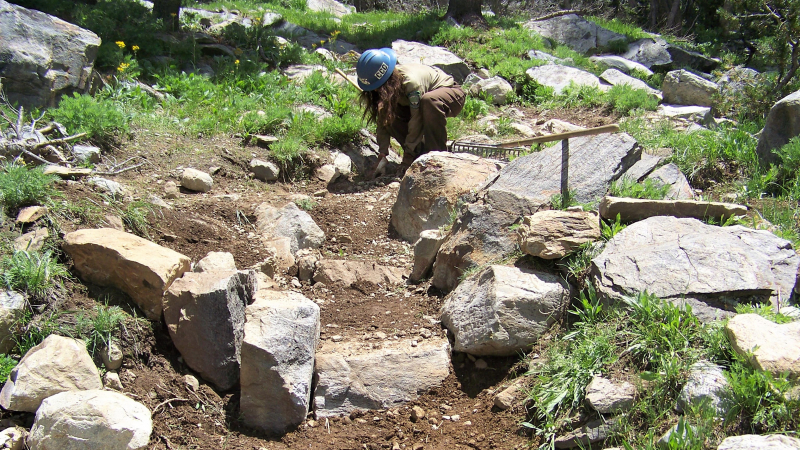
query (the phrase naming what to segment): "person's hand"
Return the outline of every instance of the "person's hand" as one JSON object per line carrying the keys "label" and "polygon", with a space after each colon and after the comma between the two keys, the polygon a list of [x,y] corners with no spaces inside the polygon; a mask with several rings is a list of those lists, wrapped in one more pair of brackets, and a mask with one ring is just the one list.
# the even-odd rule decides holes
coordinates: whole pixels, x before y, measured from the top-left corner
{"label": "person's hand", "polygon": [[374,169],[368,174],[367,179],[372,180],[376,178],[380,174],[385,174],[385,168],[388,162],[387,155],[388,157],[388,152],[386,153],[379,153],[378,160]]}

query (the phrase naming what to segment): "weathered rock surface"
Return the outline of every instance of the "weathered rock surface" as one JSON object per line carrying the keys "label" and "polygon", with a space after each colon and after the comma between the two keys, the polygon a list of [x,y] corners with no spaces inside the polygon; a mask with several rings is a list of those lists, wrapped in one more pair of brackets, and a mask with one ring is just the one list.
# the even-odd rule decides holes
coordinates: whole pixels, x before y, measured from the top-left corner
{"label": "weathered rock surface", "polygon": [[510,409],[519,403],[524,394],[521,388],[524,384],[524,378],[518,378],[494,397],[493,405],[502,410]]}
{"label": "weathered rock surface", "polygon": [[322,260],[317,265],[317,270],[313,277],[314,282],[320,282],[330,285],[337,283],[341,283],[345,286],[351,286],[357,283],[369,283],[379,286],[387,286],[402,283],[405,274],[404,269],[400,268],[379,265],[370,261],[342,260]]}
{"label": "weathered rock surface", "polygon": [[700,219],[713,218],[723,223],[732,216],[741,216],[747,214],[747,207],[740,205],[728,203],[687,200],[656,200],[625,198],[606,196],[601,200],[599,208],[600,214],[604,219],[614,220],[619,215],[622,222],[633,222],[656,216],[671,216],[681,218],[691,218]]}
{"label": "weathered rock surface", "polygon": [[502,105],[506,103],[509,94],[513,92],[514,90],[510,83],[501,77],[497,76],[491,78],[479,81],[472,86],[476,94],[482,94],[490,96],[492,99],[492,103],[496,105]]}
{"label": "weathered rock surface", "polygon": [[222,390],[231,389],[239,380],[240,349],[242,341],[246,306],[253,301],[253,295],[257,291],[255,271],[216,271],[218,272],[188,273],[174,282],[164,297],[164,318],[172,340],[188,366]]}
{"label": "weathered rock surface", "polygon": [[762,163],[766,164],[773,163],[778,161],[778,156],[772,152],[779,149],[788,143],[790,139],[800,134],[800,90],[781,99],[772,106],[765,122],[765,126],[760,135],[757,149],[757,153]]}
{"label": "weathered rock surface", "polygon": [[642,64],[614,55],[600,55],[590,57],[589,60],[596,63],[602,64],[627,74],[638,71],[652,77],[653,72],[647,67]]}
{"label": "weathered rock surface", "polygon": [[531,346],[563,314],[565,304],[569,301],[570,290],[568,285],[556,275],[504,266],[493,265],[461,282],[442,307],[442,323],[454,334],[456,351],[477,355],[494,355],[499,356],[512,355]]}
{"label": "weathered rock surface", "polygon": [[613,420],[606,420],[602,418],[587,423],[579,428],[556,438],[554,443],[555,448],[564,449],[579,447],[586,448],[589,444],[602,441],[606,439],[611,434],[613,425]]}
{"label": "weathered rock surface", "polygon": [[358,47],[343,40],[344,39],[329,40],[330,35],[321,35],[287,21],[279,21],[269,29],[275,34],[297,43],[310,51],[314,48],[320,46],[320,41],[325,41],[325,47],[332,52],[342,55],[352,51],[359,52]]}
{"label": "weathered rock surface", "polygon": [[423,230],[434,230],[449,223],[452,209],[456,207],[459,196],[479,187],[487,178],[497,173],[496,163],[470,154],[442,152],[430,152],[416,159],[408,169],[402,181],[392,211],[391,224],[404,240],[415,243]]}
{"label": "weathered rock surface", "polygon": [[707,361],[699,361],[691,366],[688,380],[681,390],[676,405],[676,410],[681,413],[687,411],[693,406],[699,406],[705,403],[714,410],[717,417],[724,418],[731,405],[729,399],[729,386],[721,367]]}
{"label": "weathered rock surface", "polygon": [[102,389],[102,383],[99,372],[88,353],[84,341],[50,334],[43,342],[29,350],[12,371],[0,394],[0,406],[7,410],[33,412],[37,410],[44,399],[61,392],[94,389]]}
{"label": "weathered rock surface", "polygon": [[586,401],[594,410],[602,414],[617,413],[624,412],[630,409],[634,402],[637,392],[635,386],[627,382],[616,382],[600,376],[595,376],[586,387]]}
{"label": "weathered rock surface", "polygon": [[190,270],[190,258],[131,234],[112,229],[84,229],[67,234],[64,238],[63,248],[72,258],[75,269],[83,280],[101,286],[113,286],[125,292],[144,312],[148,319],[157,320],[161,317],[163,293],[170,287],[174,280]]}
{"label": "weathered rock surface", "polygon": [[55,106],[62,96],[73,93],[87,93],[91,87],[91,78],[94,61],[102,40],[92,32],[47,14],[19,6],[0,0],[0,42],[4,42],[0,50],[0,77],[3,81],[3,88],[10,102],[24,106],[41,108]]}
{"label": "weathered rock surface", "polygon": [[685,120],[705,126],[716,126],[716,122],[711,112],[711,107],[695,106],[685,106],[667,105],[663,104],[658,107],[656,114],[669,119],[679,120]]}
{"label": "weathered rock surface", "polygon": [[719,86],[715,83],[705,79],[685,70],[676,70],[668,73],[665,77],[662,86],[662,90],[664,102],[669,104],[693,106],[703,106],[712,107],[714,102],[713,96],[719,92]]}
{"label": "weathered rock surface", "polygon": [[314,397],[315,412],[318,418],[345,415],[355,410],[391,408],[415,399],[421,394],[440,384],[449,375],[450,355],[450,346],[446,338],[436,337],[421,341],[414,347],[409,340],[385,341],[379,349],[355,342],[325,342],[317,353],[316,367],[317,381]]}
{"label": "weathered rock surface", "polygon": [[665,165],[649,174],[646,178],[652,180],[657,184],[661,186],[667,185],[669,188],[665,197],[667,200],[686,200],[694,198],[694,193],[688,181],[677,165],[671,163]]}
{"label": "weathered rock surface", "polygon": [[596,212],[579,212],[552,210],[538,212],[531,216],[526,216],[518,229],[520,250],[527,254],[545,259],[552,259],[561,258],[575,251],[584,243],[600,239],[600,231],[599,218]]}
{"label": "weathered rock surface", "polygon": [[320,311],[318,306],[301,294],[289,291],[281,292],[261,290],[256,295],[255,301],[247,307],[241,355],[241,395],[240,408],[244,422],[249,426],[271,433],[282,434],[289,428],[301,424],[309,410],[315,353],[319,342],[320,330]]}
{"label": "weathered rock surface", "polygon": [[578,86],[589,86],[601,88],[601,83],[598,77],[588,72],[571,67],[557,64],[548,64],[546,65],[531,68],[526,71],[526,75],[532,80],[542,85],[553,88],[555,94],[559,94],[567,87],[571,84]]}
{"label": "weathered rock surface", "polygon": [[343,4],[335,0],[307,0],[307,8],[312,11],[318,11],[327,12],[337,17],[343,17],[344,15],[351,14],[356,12],[356,8],[352,6]]}
{"label": "weathered rock surface", "polygon": [[456,83],[462,83],[471,72],[466,63],[459,57],[442,47],[429,46],[418,42],[399,40],[392,42],[392,49],[397,53],[397,64],[408,64],[410,63],[423,64],[436,67],[453,77]]}
{"label": "weathered rock surface", "polygon": [[621,55],[623,58],[637,62],[653,70],[666,70],[687,67],[708,73],[713,70],[719,65],[720,61],[695,52],[686,50],[668,43],[660,37],[644,38],[629,44],[627,52]]}
{"label": "weathered rock surface", "polygon": [[20,250],[33,251],[40,250],[43,248],[45,240],[49,237],[49,230],[45,227],[37,228],[26,233],[20,236],[14,240],[13,246],[15,250]]}
{"label": "weathered rock surface", "polygon": [[264,181],[273,181],[277,180],[281,170],[274,164],[270,162],[257,159],[253,159],[250,163],[250,169],[253,173],[255,178]]}
{"label": "weathered rock surface", "polygon": [[300,249],[311,248],[319,248],[325,240],[324,232],[319,228],[309,214],[302,210],[295,204],[290,202],[281,208],[277,208],[265,203],[258,206],[255,212],[257,219],[257,230],[268,240],[275,238],[284,237],[289,239],[290,248],[293,255]]}
{"label": "weathered rock surface", "polygon": [[43,206],[30,206],[21,209],[17,216],[16,222],[18,223],[25,224],[34,223],[43,217],[48,213],[48,208]]}
{"label": "weathered rock surface", "polygon": [[800,378],[800,321],[779,325],[772,322],[756,314],[739,314],[729,320],[725,328],[727,334],[735,351],[743,357],[752,352],[751,364],[757,369],[769,372],[776,376],[783,373],[788,373],[791,378]]}
{"label": "weathered rock surface", "polygon": [[120,199],[124,197],[127,191],[123,185],[115,181],[100,177],[91,177],[87,179],[87,183],[93,186],[95,190],[103,194],[105,194],[114,198]]}
{"label": "weathered rock surface", "polygon": [[437,254],[446,236],[438,230],[427,230],[420,233],[420,236],[414,246],[414,265],[411,273],[408,279],[413,282],[419,282],[429,274],[433,266]]}
{"label": "weathered rock surface", "polygon": [[5,450],[26,450],[26,441],[29,433],[27,429],[17,426],[13,426],[0,431],[0,449]]}
{"label": "weathered rock surface", "polygon": [[598,292],[609,298],[618,299],[645,291],[662,298],[677,301],[688,300],[696,313],[702,317],[698,308],[710,303],[720,308],[730,308],[730,303],[742,300],[771,301],[776,304],[779,297],[785,299],[794,287],[800,259],[792,248],[791,243],[766,231],[754,230],[740,226],[720,227],[705,224],[695,219],[667,217],[663,216],[649,218],[628,226],[609,241],[602,253],[592,261],[592,272]]}
{"label": "weathered rock surface", "polygon": [[627,85],[634,89],[644,90],[652,95],[660,98],[663,94],[659,91],[652,88],[645,82],[637,78],[627,75],[619,70],[611,68],[605,71],[600,75],[600,79],[613,86],[620,85]]}
{"label": "weathered rock surface", "polygon": [[228,252],[210,252],[205,257],[198,262],[193,271],[199,273],[204,272],[237,270],[236,264],[233,255]]}
{"label": "weathered rock surface", "polygon": [[22,317],[25,311],[26,301],[22,294],[12,291],[0,291],[0,354],[9,352],[15,346],[14,333],[14,326]]}
{"label": "weathered rock surface", "polygon": [[86,449],[123,450],[139,450],[147,447],[152,431],[152,415],[146,406],[120,393],[102,390],[86,390],[60,393],[46,399],[37,411],[28,441],[31,450],[82,450]]}
{"label": "weathered rock surface", "polygon": [[567,64],[572,58],[568,58],[567,60],[556,57],[550,54],[543,51],[535,50],[530,50],[527,54],[532,61],[536,59],[550,63],[563,64]]}
{"label": "weathered rock surface", "polygon": [[795,450],[800,449],[800,439],[795,438],[783,435],[776,435],[767,436],[753,435],[732,436],[724,439],[717,450]]}
{"label": "weathered rock surface", "polygon": [[758,82],[759,73],[755,70],[741,66],[736,66],[725,72],[716,82],[720,88],[720,93],[723,98],[734,98],[740,95],[747,85],[753,85]]}
{"label": "weathered rock surface", "polygon": [[662,158],[658,156],[642,153],[641,155],[641,159],[634,164],[623,174],[621,178],[626,178],[635,182],[639,182],[654,170],[662,160]]}
{"label": "weathered rock surface", "polygon": [[202,192],[209,192],[213,186],[213,178],[207,173],[191,168],[185,168],[181,178],[181,186],[191,191]]}
{"label": "weathered rock surface", "polygon": [[608,30],[575,14],[570,14],[540,21],[528,21],[524,26],[545,37],[565,45],[580,53],[589,54],[601,50],[614,41],[627,41],[626,36]]}

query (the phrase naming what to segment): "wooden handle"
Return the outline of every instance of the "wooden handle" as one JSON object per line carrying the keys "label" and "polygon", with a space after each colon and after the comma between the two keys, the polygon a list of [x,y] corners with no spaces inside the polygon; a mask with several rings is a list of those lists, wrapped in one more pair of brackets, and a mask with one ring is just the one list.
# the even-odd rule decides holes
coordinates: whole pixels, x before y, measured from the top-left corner
{"label": "wooden handle", "polygon": [[559,141],[572,138],[607,133],[611,133],[619,131],[619,124],[613,124],[587,129],[549,135],[528,139],[509,142],[498,144],[499,147],[504,148],[510,148],[520,146],[526,146],[537,143],[543,143],[555,141]]}
{"label": "wooden handle", "polygon": [[357,89],[361,92],[362,90],[358,84],[353,81],[340,69],[336,67],[335,71],[344,78],[352,85]]}

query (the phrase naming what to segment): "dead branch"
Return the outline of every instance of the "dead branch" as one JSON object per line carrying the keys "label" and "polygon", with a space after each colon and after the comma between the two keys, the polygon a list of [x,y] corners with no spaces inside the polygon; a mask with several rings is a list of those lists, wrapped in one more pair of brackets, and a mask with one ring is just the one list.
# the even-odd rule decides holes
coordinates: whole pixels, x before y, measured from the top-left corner
{"label": "dead branch", "polygon": [[158,404],[153,410],[153,414],[155,414],[158,410],[160,408],[168,404],[170,404],[170,408],[172,406],[170,402],[180,401],[187,402],[190,400],[182,398],[176,397],[164,401]]}
{"label": "dead branch", "polygon": [[84,132],[71,136],[59,139],[52,140],[40,143],[34,144],[34,150],[38,150],[40,148],[50,145],[62,145],[70,142],[76,140],[80,139],[86,136],[88,134]]}
{"label": "dead branch", "polygon": [[109,176],[118,175],[125,172],[144,166],[148,162],[146,161],[141,163],[140,163],[133,166],[109,172],[98,171],[94,172],[97,175],[104,175]]}
{"label": "dead branch", "polygon": [[553,18],[571,14],[576,14],[581,15],[585,13],[585,11],[580,9],[575,9],[571,10],[567,10],[559,11],[549,14],[536,18],[532,19],[532,21],[539,21],[551,19]]}

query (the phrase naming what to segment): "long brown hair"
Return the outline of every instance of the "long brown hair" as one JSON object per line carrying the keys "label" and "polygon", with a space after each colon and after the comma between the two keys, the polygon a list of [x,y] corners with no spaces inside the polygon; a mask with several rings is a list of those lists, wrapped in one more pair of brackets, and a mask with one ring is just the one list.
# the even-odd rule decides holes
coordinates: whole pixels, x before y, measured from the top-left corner
{"label": "long brown hair", "polygon": [[396,69],[385,83],[377,89],[370,91],[364,91],[361,93],[360,100],[365,109],[363,117],[368,121],[375,123],[380,126],[390,127],[396,118],[398,101],[403,95],[402,77]]}

